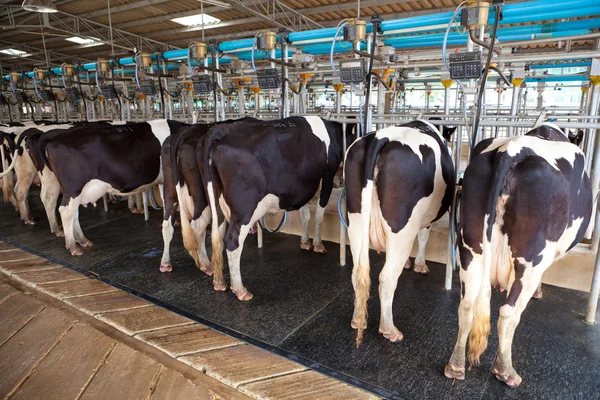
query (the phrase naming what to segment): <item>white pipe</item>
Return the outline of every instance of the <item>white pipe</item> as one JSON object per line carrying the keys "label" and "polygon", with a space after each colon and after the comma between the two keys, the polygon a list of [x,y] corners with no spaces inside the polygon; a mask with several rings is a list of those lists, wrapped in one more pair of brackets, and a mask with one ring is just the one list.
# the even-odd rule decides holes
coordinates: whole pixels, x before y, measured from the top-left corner
{"label": "white pipe", "polygon": [[[600,184],[600,136],[595,128],[594,129],[590,129],[589,134],[593,140],[594,145],[593,150],[594,155],[593,157],[590,180],[593,198],[596,198]],[[590,223],[586,232],[586,238],[589,238],[591,233],[592,244],[591,247],[592,251],[597,252],[600,239],[600,216],[596,216],[597,205],[595,201],[593,201],[592,215],[596,217],[594,221]],[[594,116],[598,115],[598,111],[600,104],[600,84],[598,85],[593,85],[590,89],[592,92],[591,98],[592,98],[589,112],[590,116]]]}

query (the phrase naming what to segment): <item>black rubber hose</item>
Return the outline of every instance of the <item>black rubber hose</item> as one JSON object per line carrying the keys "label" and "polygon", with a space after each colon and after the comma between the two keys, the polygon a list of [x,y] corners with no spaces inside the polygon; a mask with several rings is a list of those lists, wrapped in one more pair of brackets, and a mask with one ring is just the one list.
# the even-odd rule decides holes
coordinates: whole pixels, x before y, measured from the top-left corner
{"label": "black rubber hose", "polygon": [[478,95],[477,106],[475,111],[474,126],[471,139],[471,149],[474,148],[476,143],[478,130],[480,125],[479,120],[481,112],[482,105],[483,95],[485,91],[485,86],[487,81],[487,77],[489,72],[491,60],[493,55],[493,51],[495,43],[499,20],[501,19],[501,12],[502,6],[495,6],[496,16],[494,23],[493,30],[491,37],[491,41],[490,48],[488,52],[487,58],[480,88]]}

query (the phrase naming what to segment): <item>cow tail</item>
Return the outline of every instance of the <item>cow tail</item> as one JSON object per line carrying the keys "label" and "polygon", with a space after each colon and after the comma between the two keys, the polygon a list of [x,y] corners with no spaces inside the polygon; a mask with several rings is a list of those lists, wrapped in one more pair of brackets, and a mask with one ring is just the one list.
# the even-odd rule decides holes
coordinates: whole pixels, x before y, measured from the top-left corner
{"label": "cow tail", "polygon": [[374,136],[372,141],[370,142],[365,155],[364,174],[363,188],[361,195],[361,241],[358,262],[356,272],[355,307],[356,308],[355,319],[357,330],[356,344],[358,348],[362,342],[368,316],[367,305],[370,294],[370,262],[369,258],[370,240],[370,227],[374,186],[376,160],[387,140],[378,140]]}
{"label": "cow tail", "polygon": [[217,210],[218,204],[216,198],[217,194],[211,169],[211,153],[212,147],[220,140],[220,129],[217,127],[212,127],[207,134],[208,136],[203,149],[204,153],[203,156],[204,166],[207,188],[207,192],[211,209],[212,220],[211,227],[211,234],[212,254],[211,263],[214,270],[213,283],[224,283],[223,272],[223,239],[220,234],[219,229],[219,224]]}
{"label": "cow tail", "polygon": [[[0,147],[2,147],[1,152],[1,159],[3,170],[0,174],[0,179],[9,174],[14,168],[17,159],[19,155],[18,152],[18,148],[16,148],[14,144],[14,140],[7,134],[1,133],[0,136]],[[15,149],[12,158],[11,164],[4,170],[4,161],[6,156],[4,152],[4,140],[6,140],[9,146]],[[3,192],[4,190],[4,178],[3,180]],[[5,202],[7,198],[5,195]]]}
{"label": "cow tail", "polygon": [[40,155],[42,159],[43,163],[43,165],[46,165],[51,171],[52,169],[49,162],[49,161],[47,157],[46,150],[47,143],[49,142],[48,135],[42,135],[39,140],[37,145],[39,149]]}
{"label": "cow tail", "polygon": [[[2,178],[2,187],[3,197],[4,203],[8,203],[12,193],[12,189],[14,185],[13,174],[9,174]],[[6,163],[5,147],[2,140],[0,138],[0,143],[1,161],[3,170],[8,168],[8,164],[7,166]]]}
{"label": "cow tail", "polygon": [[521,153],[511,158],[503,148],[496,155],[494,174],[487,199],[482,245],[483,257],[483,272],[481,276],[480,289],[473,306],[474,313],[472,326],[469,335],[469,362],[473,365],[479,365],[480,357],[487,347],[490,328],[491,270],[492,264],[510,262],[507,244],[502,241],[502,236],[499,228],[494,226],[498,215],[498,209],[503,208],[502,194],[507,186],[510,175],[510,170],[518,163],[528,155]]}

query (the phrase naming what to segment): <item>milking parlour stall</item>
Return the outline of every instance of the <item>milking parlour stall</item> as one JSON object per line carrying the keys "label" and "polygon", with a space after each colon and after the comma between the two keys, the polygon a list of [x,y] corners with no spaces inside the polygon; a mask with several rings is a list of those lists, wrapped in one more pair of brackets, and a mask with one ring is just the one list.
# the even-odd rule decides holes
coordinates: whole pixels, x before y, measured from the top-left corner
{"label": "milking parlour stall", "polygon": [[600,4],[595,0],[377,0],[101,0],[13,0],[0,3],[0,161],[0,398],[231,399],[600,399],[600,259],[597,254],[600,241]]}

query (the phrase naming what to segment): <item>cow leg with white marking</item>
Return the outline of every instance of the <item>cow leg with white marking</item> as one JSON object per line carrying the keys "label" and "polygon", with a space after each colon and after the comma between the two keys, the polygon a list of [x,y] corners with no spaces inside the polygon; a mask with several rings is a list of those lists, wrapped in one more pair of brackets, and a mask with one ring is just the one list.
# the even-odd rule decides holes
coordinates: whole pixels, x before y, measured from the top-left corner
{"label": "cow leg with white marking", "polygon": [[426,263],[425,256],[426,245],[428,241],[431,227],[422,229],[418,233],[418,247],[417,254],[415,259],[414,268],[414,272],[425,274],[430,273]]}
{"label": "cow leg with white marking", "polygon": [[299,209],[299,211],[301,224],[302,228],[301,243],[300,247],[303,250],[311,251],[311,247],[310,240],[308,232],[308,226],[310,218],[310,209],[308,203]]}
{"label": "cow leg with white marking", "polygon": [[77,245],[75,238],[74,227],[74,220],[76,212],[79,206],[79,197],[77,198],[72,198],[68,200],[63,199],[63,203],[59,208],[60,213],[65,236],[65,247],[70,251],[73,256],[83,254]]}
{"label": "cow leg with white marking", "polygon": [[509,386],[514,387],[518,386],[522,380],[515,370],[512,364],[512,343],[516,327],[518,326],[522,313],[538,287],[543,273],[552,263],[554,259],[554,249],[550,249],[547,256],[543,258],[541,263],[534,266],[529,263],[522,264],[519,259],[513,259],[514,269],[511,273],[511,284],[507,296],[500,309],[500,314],[498,324],[499,346],[498,353],[493,368],[493,372],[498,379],[504,382]]}
{"label": "cow leg with white marking", "polygon": [[232,251],[228,249],[227,252],[230,274],[230,283],[232,292],[236,295],[239,300],[244,301],[251,300],[253,296],[244,286],[242,282],[240,267],[240,260],[244,242],[248,234],[250,225],[241,225],[234,223],[230,223],[226,235],[234,234],[230,230],[239,230],[239,234],[237,239],[238,243],[238,247]]}
{"label": "cow leg with white marking", "polygon": [[[444,372],[446,377],[462,380],[466,379],[465,378],[466,348],[467,344],[467,340],[473,324],[475,305],[479,294],[483,277],[483,256],[474,252],[461,242],[459,245],[459,251],[469,253],[471,257],[464,257],[459,259],[461,290],[461,300],[458,311],[459,330],[454,350]],[[464,259],[472,260],[468,265],[462,265],[461,260]],[[479,309],[483,311],[483,306]]]}
{"label": "cow leg with white marking", "polygon": [[51,232],[52,233],[59,237],[63,237],[65,233],[61,230],[57,221],[56,212],[56,206],[61,189],[60,185],[55,176],[47,167],[41,174],[40,172],[41,188],[41,199],[45,209],[50,226]]}
{"label": "cow leg with white marking", "polygon": [[321,238],[321,227],[324,215],[325,208],[320,206],[320,204],[317,204],[315,214],[315,233],[313,241],[313,250],[314,252],[323,254],[327,253],[327,250],[322,243]]}
{"label": "cow leg with white marking", "polygon": [[73,225],[75,240],[78,244],[85,248],[91,247],[93,246],[93,242],[85,237],[82,231],[79,220],[79,207],[77,207],[74,214]]}
{"label": "cow leg with white marking", "polygon": [[211,277],[214,272],[207,253],[206,246],[206,230],[211,220],[211,214],[210,207],[207,206],[203,211],[200,218],[191,221],[191,228],[196,238],[196,242],[198,243],[197,254],[200,269]]}
{"label": "cow leg with white marking", "polygon": [[163,220],[162,227],[162,233],[164,246],[161,260],[160,269],[161,272],[172,272],[172,266],[170,260],[170,244],[172,240],[174,232],[173,222],[173,215],[168,215],[167,219]]}
{"label": "cow leg with white marking", "polygon": [[18,158],[15,164],[15,171],[17,175],[17,181],[15,185],[14,192],[18,206],[21,218],[26,224],[31,225],[36,224],[31,216],[27,195],[37,173],[28,152],[23,152],[23,155]]}
{"label": "cow leg with white marking", "polygon": [[399,232],[394,234],[385,223],[386,229],[387,242],[386,249],[386,261],[382,270],[379,276],[379,293],[381,305],[381,313],[379,331],[384,337],[392,342],[397,342],[402,340],[403,336],[393,323],[393,314],[392,309],[394,294],[397,286],[398,280],[402,272],[404,264],[408,260],[414,239],[417,233],[417,229],[407,226]]}

